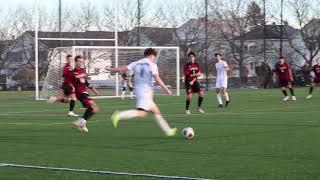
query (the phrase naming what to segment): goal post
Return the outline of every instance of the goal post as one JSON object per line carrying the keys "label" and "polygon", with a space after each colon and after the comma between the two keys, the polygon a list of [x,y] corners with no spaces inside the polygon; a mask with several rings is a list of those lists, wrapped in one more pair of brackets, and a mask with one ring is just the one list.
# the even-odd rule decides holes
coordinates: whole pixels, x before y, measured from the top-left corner
{"label": "goal post", "polygon": [[[90,84],[97,88],[99,92],[99,96],[93,96],[93,98],[112,98],[121,96],[122,82],[121,74],[108,72],[104,67],[112,67],[125,66],[134,61],[144,58],[143,53],[145,49],[151,47],[123,46],[74,46],[70,47],[65,47],[58,50],[64,55],[69,53],[73,55],[73,57],[80,55],[84,58],[85,67]],[[157,52],[157,63],[160,76],[176,96],[180,96],[180,66],[179,47],[173,46],[155,46],[153,47]],[[60,87],[62,82],[58,79],[62,72],[58,62],[59,58],[53,58],[56,56],[52,56],[46,77],[39,95],[40,99],[46,99],[50,96],[55,94]],[[165,93],[156,82],[154,88],[155,95],[164,95]]]}

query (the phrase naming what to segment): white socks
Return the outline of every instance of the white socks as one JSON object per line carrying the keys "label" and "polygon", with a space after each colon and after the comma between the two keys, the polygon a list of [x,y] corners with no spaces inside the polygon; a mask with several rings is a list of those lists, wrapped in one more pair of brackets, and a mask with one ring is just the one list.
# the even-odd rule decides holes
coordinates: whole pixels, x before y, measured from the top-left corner
{"label": "white socks", "polygon": [[130,97],[133,97],[133,91],[130,91]]}
{"label": "white socks", "polygon": [[86,125],[86,120],[85,119],[81,117],[80,119],[79,119],[81,124],[84,125]]}
{"label": "white socks", "polygon": [[154,115],[156,121],[158,125],[162,131],[167,132],[171,129],[168,124],[166,120],[161,116],[163,115],[156,114],[158,115]]}
{"label": "white socks", "polygon": [[222,98],[220,93],[217,94],[217,99],[219,104],[224,104],[222,102]]}
{"label": "white socks", "polygon": [[229,101],[229,98],[228,93],[226,93],[224,94],[226,101]]}
{"label": "white socks", "polygon": [[138,117],[138,111],[136,110],[126,110],[128,111],[123,111],[119,112],[120,121],[121,120],[125,119],[129,119],[133,118]]}

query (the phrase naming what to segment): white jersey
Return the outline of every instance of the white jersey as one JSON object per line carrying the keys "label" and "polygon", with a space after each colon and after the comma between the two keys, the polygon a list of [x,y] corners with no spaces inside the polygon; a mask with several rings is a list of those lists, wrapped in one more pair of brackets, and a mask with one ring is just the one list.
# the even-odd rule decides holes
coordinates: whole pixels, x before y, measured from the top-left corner
{"label": "white jersey", "polygon": [[136,100],[136,107],[148,111],[155,106],[155,104],[153,100],[153,92],[154,80],[154,76],[158,74],[158,69],[157,65],[146,58],[139,60],[129,64],[127,67],[128,69],[133,71],[134,76],[135,80]]}
{"label": "white jersey", "polygon": [[216,80],[219,81],[224,81],[228,79],[227,73],[228,72],[224,69],[229,66],[227,64],[225,61],[221,60],[215,64],[217,72]]}
{"label": "white jersey", "polygon": [[144,88],[148,89],[152,89],[154,85],[154,76],[158,74],[158,69],[157,65],[146,58],[139,60],[131,63],[126,67],[133,72],[135,80],[135,83],[136,89]]}

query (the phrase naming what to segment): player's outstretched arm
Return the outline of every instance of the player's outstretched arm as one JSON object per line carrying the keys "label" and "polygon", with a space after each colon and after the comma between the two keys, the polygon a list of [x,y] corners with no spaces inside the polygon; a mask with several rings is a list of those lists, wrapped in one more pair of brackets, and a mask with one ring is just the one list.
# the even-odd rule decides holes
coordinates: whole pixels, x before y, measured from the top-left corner
{"label": "player's outstretched arm", "polygon": [[94,87],[93,87],[90,88],[98,97],[99,93]]}
{"label": "player's outstretched arm", "polygon": [[275,84],[276,80],[276,72],[273,72],[273,81]]}
{"label": "player's outstretched arm", "polygon": [[155,81],[165,90],[167,94],[171,96],[172,94],[172,93],[164,83],[158,74],[156,75],[155,76]]}
{"label": "player's outstretched arm", "polygon": [[125,72],[130,70],[125,66],[124,67],[120,67],[116,68],[107,67],[104,69],[112,72]]}
{"label": "player's outstretched arm", "polygon": [[292,71],[293,70],[289,69],[289,73],[290,79],[291,81],[295,80],[293,78]]}

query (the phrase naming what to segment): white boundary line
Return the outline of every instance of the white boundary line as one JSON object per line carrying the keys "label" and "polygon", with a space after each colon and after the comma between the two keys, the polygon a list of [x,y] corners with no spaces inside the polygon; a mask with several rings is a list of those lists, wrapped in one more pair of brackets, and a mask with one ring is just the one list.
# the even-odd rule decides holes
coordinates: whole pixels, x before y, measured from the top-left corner
{"label": "white boundary line", "polygon": [[21,168],[38,169],[43,170],[62,171],[77,172],[86,173],[105,174],[116,175],[135,176],[147,177],[156,178],[175,179],[197,180],[211,180],[206,178],[192,177],[174,176],[158,175],[154,174],[138,173],[121,172],[109,171],[90,170],[84,169],[64,168],[53,167],[39,166],[26,165],[14,164],[0,163],[0,167],[8,167]]}
{"label": "white boundary line", "polygon": [[[72,122],[62,122],[58,123],[0,123],[0,125],[35,125],[44,126],[59,125],[72,124]],[[99,122],[104,121],[106,120],[91,120],[89,121],[90,123],[95,122]]]}

